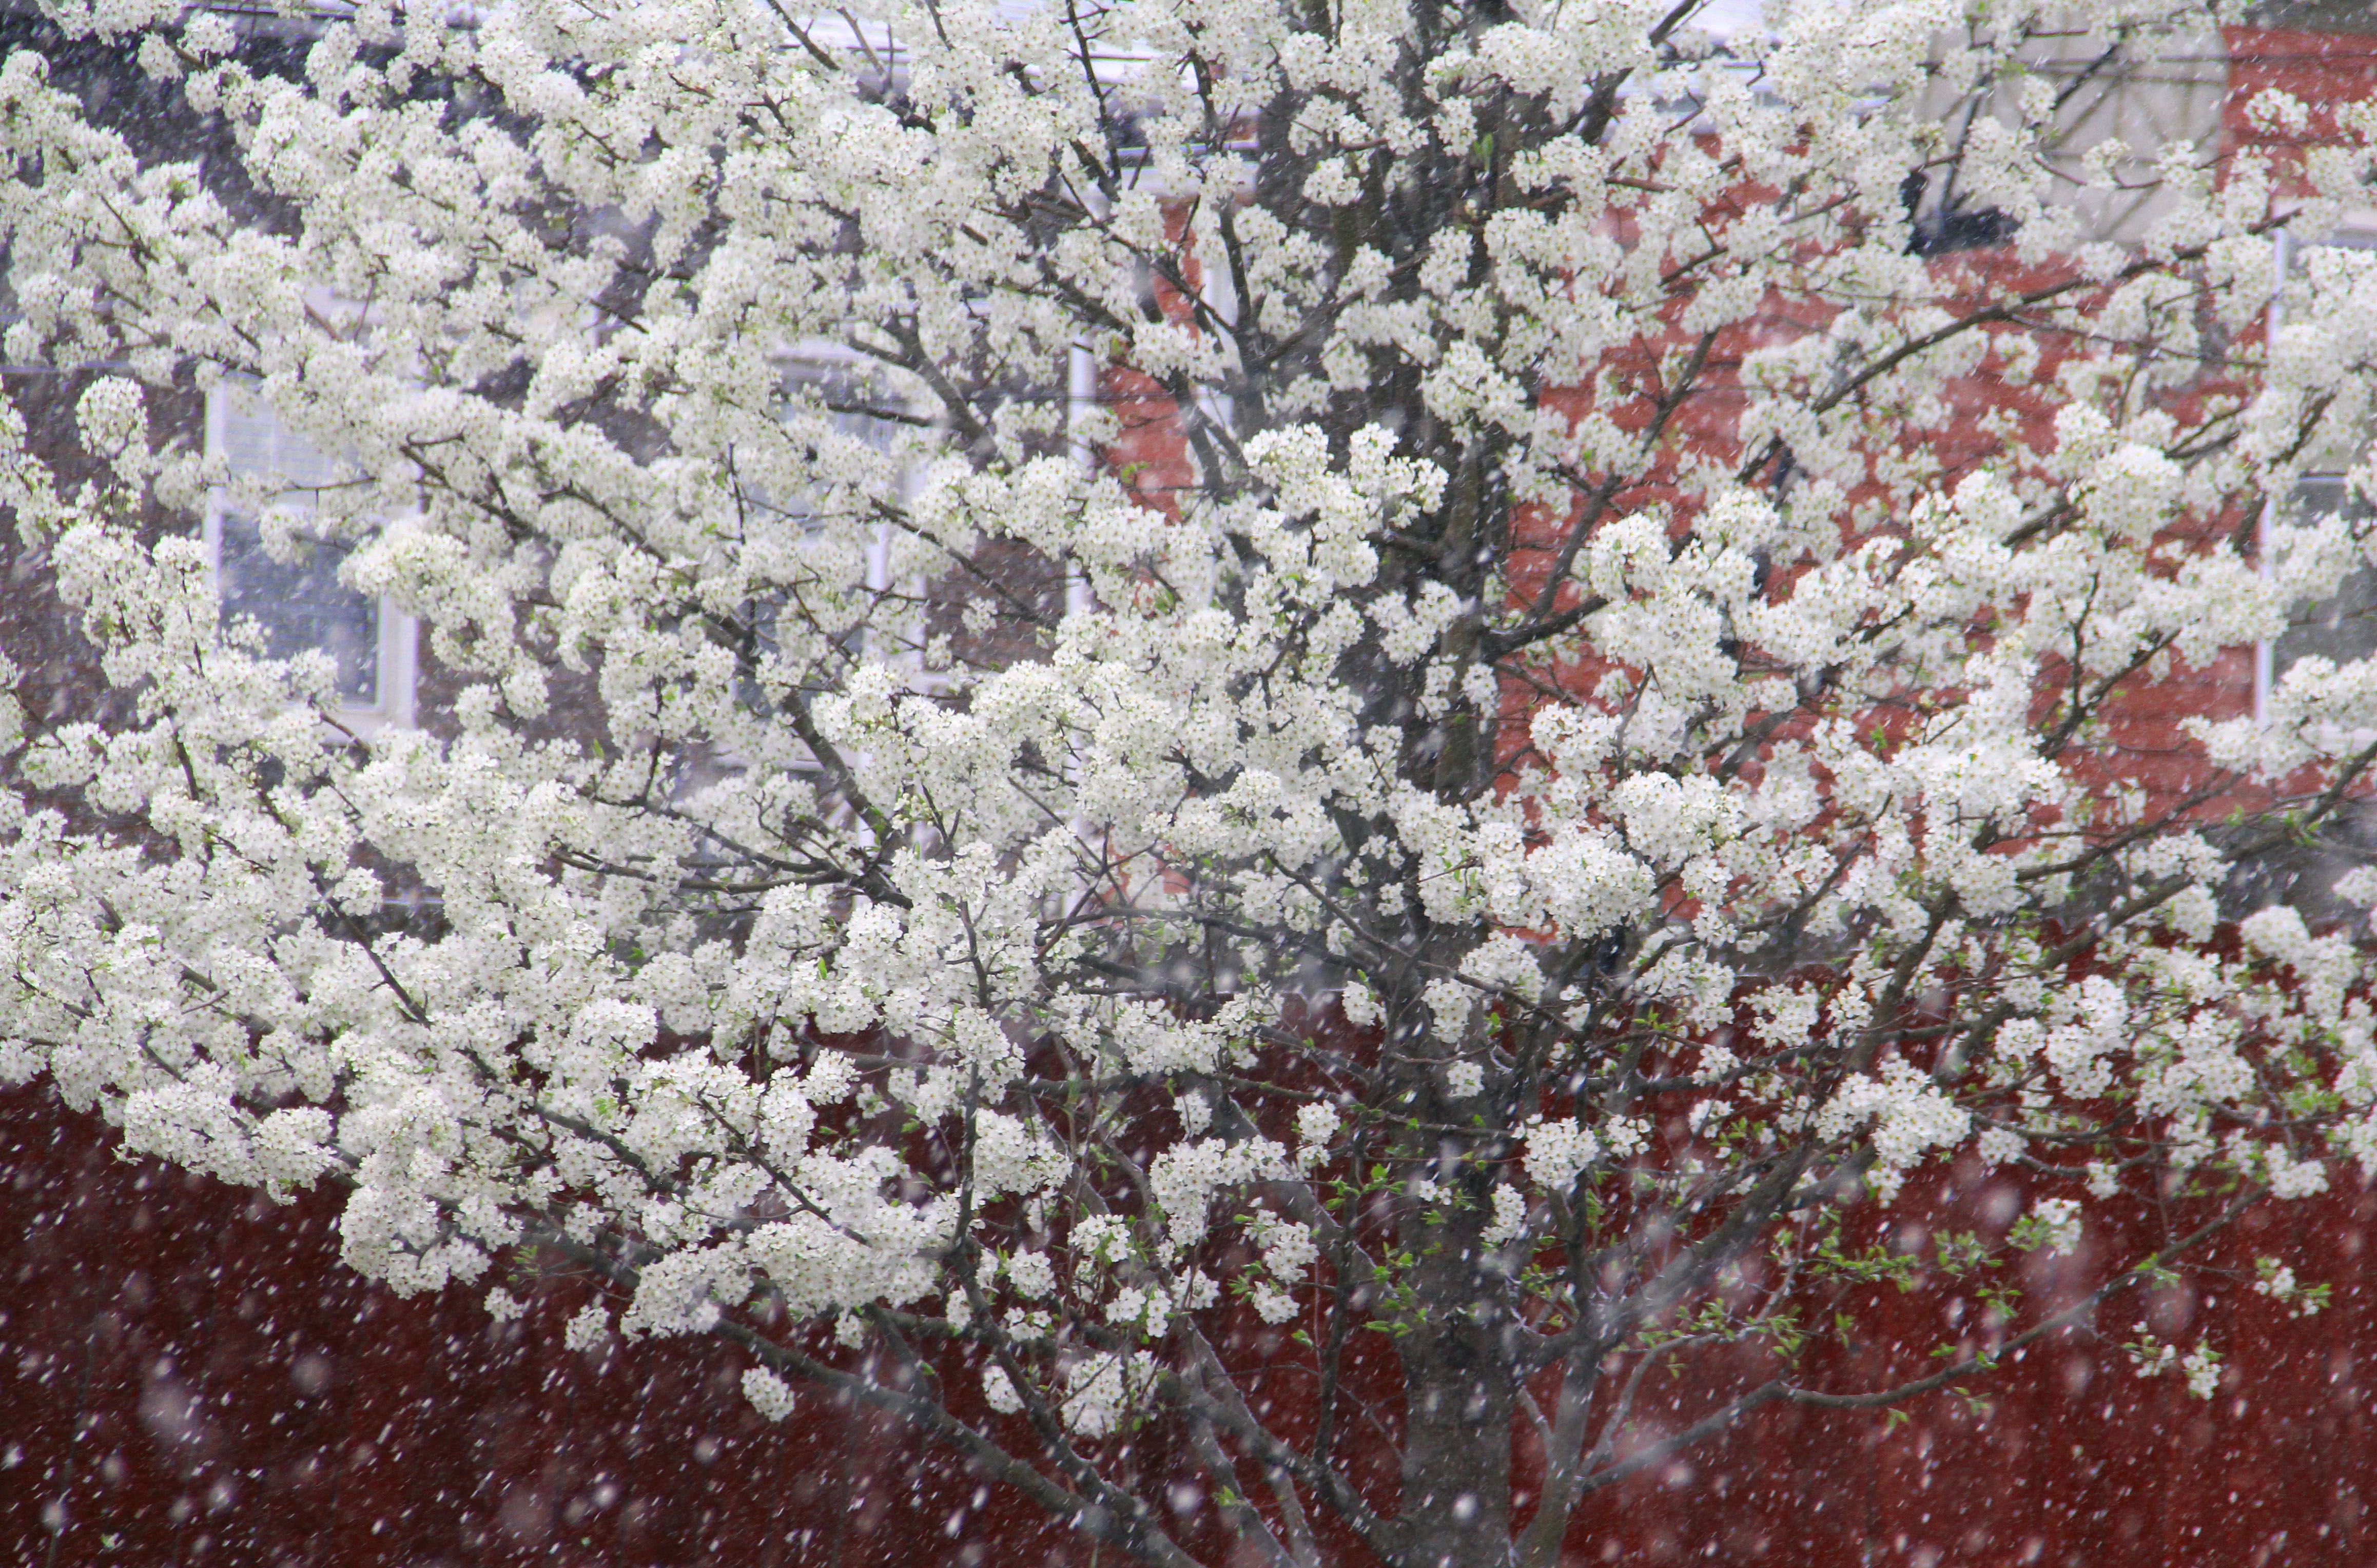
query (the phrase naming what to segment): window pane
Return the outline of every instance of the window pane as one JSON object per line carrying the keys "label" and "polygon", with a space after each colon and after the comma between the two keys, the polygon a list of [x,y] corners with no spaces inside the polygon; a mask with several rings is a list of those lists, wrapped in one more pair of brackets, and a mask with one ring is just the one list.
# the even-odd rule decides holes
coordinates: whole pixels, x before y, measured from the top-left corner
{"label": "window pane", "polygon": [[301,441],[265,407],[233,388],[217,394],[223,400],[219,410],[221,451],[233,475],[270,475],[297,487],[321,486],[332,481],[333,465]]}
{"label": "window pane", "polygon": [[275,560],[264,546],[257,520],[228,512],[221,517],[219,587],[227,619],[252,616],[263,632],[267,653],[285,659],[310,649],[320,649],[334,660],[339,695],[359,706],[378,702],[378,602],[340,583],[337,573],[346,547],[328,541],[303,540],[295,558],[286,563]]}
{"label": "window pane", "polygon": [[[369,707],[380,702],[379,601],[341,585],[337,575],[349,545],[309,537],[302,526],[292,530],[297,552],[289,561],[276,560],[265,546],[257,518],[227,510],[218,519],[218,586],[227,621],[251,617],[262,630],[267,653],[280,659],[317,649],[331,658],[338,695],[350,704]],[[261,478],[277,492],[275,510],[303,520],[317,488],[337,481],[336,465],[305,444],[265,406],[236,387],[219,390],[213,412],[218,450],[233,476]]]}
{"label": "window pane", "polygon": [[[2365,564],[2347,575],[2335,597],[2323,603],[2300,607],[2273,649],[2272,677],[2279,680],[2293,664],[2304,657],[2323,656],[2340,665],[2377,655],[2377,571]],[[2298,488],[2287,509],[2296,521],[2340,514],[2358,522],[2371,516],[2368,504],[2352,497],[2340,476],[2306,479]]]}
{"label": "window pane", "polygon": [[[880,453],[892,450],[902,428],[897,421],[868,410],[897,402],[861,370],[830,364],[804,363],[793,367],[787,376],[788,390],[797,398],[799,412],[821,411],[834,435],[858,441]],[[746,481],[742,487],[747,500],[796,519],[810,520],[816,517],[818,498],[804,486],[795,485],[780,493],[766,485]]]}
{"label": "window pane", "polygon": [[[823,407],[827,424],[835,435],[859,442],[879,453],[892,452],[902,431],[899,421],[869,411],[876,409],[896,410],[899,401],[860,368],[810,362],[793,365],[786,374],[786,386],[803,412],[811,412],[810,395]],[[818,519],[818,496],[805,485],[795,484],[779,491],[748,478],[737,476],[743,501],[804,525],[804,531],[812,535],[823,531]],[[786,599],[786,589],[776,586],[746,601],[742,610],[754,632],[751,658],[762,660],[779,650],[778,625]],[[743,702],[757,712],[772,711],[759,684],[747,669],[737,686]]]}
{"label": "window pane", "polygon": [[[2334,896],[2333,885],[2346,872],[2377,861],[2377,814],[2367,801],[2350,802],[2326,822],[2312,840],[2281,843],[2236,863],[2222,895],[2223,911],[2232,919],[2272,905],[2293,908],[2316,929],[2346,924],[2359,919],[2355,909]],[[2271,647],[2271,678],[2275,682],[2301,659],[2317,656],[2341,663],[2377,655],[2377,571],[2364,564],[2347,575],[2331,600],[2296,608],[2288,628]],[[2371,517],[2369,505],[2354,498],[2340,475],[2303,479],[2284,506],[2289,521],[2300,522],[2339,515],[2357,521]],[[2323,743],[2347,750],[2366,742],[2349,733],[2316,736]]]}

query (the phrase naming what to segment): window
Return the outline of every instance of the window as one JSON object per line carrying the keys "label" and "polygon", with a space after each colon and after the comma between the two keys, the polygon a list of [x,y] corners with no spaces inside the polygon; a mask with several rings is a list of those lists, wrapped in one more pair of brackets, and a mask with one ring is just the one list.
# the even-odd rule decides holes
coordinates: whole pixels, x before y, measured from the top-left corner
{"label": "window", "polygon": [[[889,414],[901,409],[901,400],[852,361],[813,353],[792,360],[785,370],[785,386],[796,414],[821,416],[830,436],[856,442],[877,453],[891,453],[897,445],[902,426]],[[773,485],[737,476],[743,503],[802,524],[805,533],[818,533],[819,496],[795,479]],[[759,656],[776,651],[776,623],[783,602],[783,590],[778,588],[748,606]],[[876,524],[876,542],[868,558],[866,585],[870,591],[882,592],[888,587],[889,521]],[[804,465],[841,466],[842,454],[810,447],[800,459]],[[916,476],[903,469],[893,482],[904,493]],[[858,499],[863,500],[869,487],[860,485]]]}
{"label": "window", "polygon": [[[1956,72],[1937,68],[1912,107],[1919,118],[1939,122],[1944,135],[1932,170],[1910,173],[1899,191],[1910,220],[1912,253],[1930,255],[2004,244],[2016,233],[2016,220],[1997,205],[2004,194],[1972,189],[1965,157],[1984,120],[2013,132],[2037,114],[2026,95],[2041,82],[2053,90],[2049,120],[2036,151],[2044,203],[2073,211],[2086,238],[2126,244],[2142,242],[2174,206],[2163,192],[2158,151],[2183,143],[2209,148],[2219,137],[2230,94],[2229,63],[2222,33],[2202,26],[2120,40],[2094,32],[2080,15],[2054,10],[1980,20],[1935,34],[1932,45],[1935,66],[1975,42],[1975,27],[1989,31],[2017,23],[2025,29],[2013,66],[1970,86]],[[2091,157],[2114,149],[2111,188],[2092,187]]]}
{"label": "window", "polygon": [[[2278,904],[2294,909],[2315,928],[2358,926],[2360,912],[2334,895],[2335,883],[2347,873],[2377,862],[2377,802],[2356,799],[2328,819],[2314,838],[2280,844],[2236,863],[2222,895],[2224,912],[2232,918]],[[2377,655],[2377,569],[2365,562],[2346,573],[2333,595],[2319,603],[2297,606],[2280,636],[2258,647],[2253,711],[2266,721],[2272,692],[2289,670],[2307,658],[2321,657],[2342,664]],[[2377,509],[2353,491],[2345,475],[2367,451],[2369,426],[2365,410],[2347,406],[2334,434],[2309,455],[2314,469],[2264,510],[2263,524],[2340,517],[2357,527],[2377,519]],[[2280,279],[2307,273],[2366,270],[2377,235],[2376,213],[2353,214],[2339,232],[2314,245],[2302,245],[2282,232],[2275,258]],[[2356,750],[2377,736],[2350,731],[2312,737],[2335,752]],[[2274,303],[2268,327],[2274,339],[2284,326],[2283,309]]]}
{"label": "window", "polygon": [[[2364,564],[2347,575],[2335,596],[2322,604],[2299,608],[2285,632],[2268,647],[2268,681],[2275,684],[2300,659],[2320,655],[2340,665],[2377,655],[2377,568]],[[2368,502],[2352,493],[2342,474],[2311,476],[2300,482],[2284,508],[2286,515],[2303,519],[2341,515],[2355,523],[2366,523],[2374,515]]]}
{"label": "window", "polygon": [[[2295,909],[2315,929],[2347,926],[2358,921],[2358,912],[2334,894],[2335,883],[2347,873],[2377,862],[2377,813],[2367,801],[2350,801],[2326,821],[2314,837],[2275,844],[2234,863],[2220,896],[2224,914],[2232,920],[2273,905]],[[2267,721],[2271,693],[2290,669],[2306,658],[2322,657],[2340,663],[2377,654],[2377,569],[2365,564],[2347,573],[2334,595],[2320,603],[2297,606],[2284,633],[2258,648],[2254,712]],[[2265,522],[2283,518],[2303,520],[2339,515],[2358,523],[2377,516],[2367,502],[2354,495],[2341,472],[2306,476],[2289,495],[2265,512]],[[2345,731],[2311,737],[2337,753],[2357,749],[2377,735]]]}
{"label": "window", "polygon": [[[391,603],[360,593],[340,581],[339,572],[349,545],[310,535],[304,525],[316,491],[334,479],[332,463],[305,445],[259,401],[234,388],[217,388],[209,398],[207,426],[208,455],[224,459],[230,475],[283,485],[265,517],[234,508],[227,493],[218,490],[208,505],[204,535],[226,619],[249,618],[261,632],[266,653],[280,659],[317,648],[333,660],[342,720],[364,734],[383,725],[412,723],[416,626]],[[285,534],[290,549],[275,552],[271,536]]]}
{"label": "window", "polygon": [[[878,453],[891,453],[899,443],[904,400],[882,384],[880,378],[849,357],[830,357],[821,350],[794,359],[786,367],[785,386],[793,409],[802,414],[821,415],[832,435],[858,442]],[[794,487],[775,503],[784,516],[806,518],[816,516],[817,497]],[[915,476],[903,470],[895,483],[903,493]],[[829,453],[812,452],[811,460],[829,458]]]}
{"label": "window", "polygon": [[[906,490],[915,476],[909,469],[896,469],[889,478],[853,466],[849,442],[878,454],[892,453],[900,438],[902,400],[854,357],[829,345],[809,345],[782,360],[784,441],[731,454],[735,504],[753,519],[793,524],[800,536],[813,539],[822,531],[822,507],[869,509],[887,483],[894,495]],[[738,608],[745,640],[735,688],[742,708],[764,721],[777,719],[776,697],[759,673],[780,652],[780,623],[794,588],[781,580],[762,588]],[[751,759],[727,739],[681,759],[677,788],[696,790],[746,770]],[[887,592],[890,523],[876,521],[863,580],[869,592]],[[777,764],[797,773],[812,773],[818,766],[805,746]],[[772,560],[772,574],[799,576],[798,555]],[[855,654],[869,634],[861,632],[845,651]],[[818,482],[829,472],[836,477],[838,487]]]}
{"label": "window", "polygon": [[[2258,650],[2255,699],[2257,714],[2266,714],[2269,693],[2294,665],[2307,657],[2323,657],[2340,664],[2377,654],[2377,568],[2364,564],[2347,574],[2334,596],[2321,604],[2298,607],[2285,633]],[[2347,409],[2340,428],[2309,455],[2314,467],[2284,499],[2274,503],[2264,515],[2264,527],[2279,520],[2303,521],[2339,516],[2357,525],[2377,517],[2367,501],[2354,494],[2344,474],[2362,457],[2368,432],[2366,420]],[[2364,270],[2377,258],[2377,232],[2367,220],[2374,215],[2361,214],[2335,234],[2314,244],[2301,244],[2281,232],[2275,260],[2280,280],[2310,273]],[[2284,327],[2283,307],[2273,305],[2268,328],[2274,340]],[[2347,279],[2330,275],[2325,286],[2339,287]]]}

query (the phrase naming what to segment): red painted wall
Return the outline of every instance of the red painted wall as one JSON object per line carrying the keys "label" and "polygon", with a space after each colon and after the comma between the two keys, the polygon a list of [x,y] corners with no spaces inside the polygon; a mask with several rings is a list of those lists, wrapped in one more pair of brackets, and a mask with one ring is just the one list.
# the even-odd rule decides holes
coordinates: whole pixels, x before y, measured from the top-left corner
{"label": "red painted wall", "polygon": [[[558,1330],[588,1285],[547,1276],[521,1324],[495,1324],[468,1290],[401,1301],[340,1268],[328,1194],[283,1206],[148,1162],[114,1158],[107,1134],[34,1087],[0,1094],[0,1564],[292,1568],[1090,1568],[1092,1550],[882,1420],[814,1396],[782,1427],[761,1421],[734,1387],[743,1365],[726,1348],[688,1341],[615,1343],[601,1356],[566,1349]],[[1604,1495],[1571,1538],[1571,1562],[2159,1568],[2276,1563],[2319,1568],[2375,1563],[2377,1273],[2363,1246],[2377,1199],[2357,1190],[2272,1211],[2221,1245],[2206,1301],[2186,1290],[2108,1310],[2106,1334],[2043,1342],[1988,1386],[1989,1414],[1935,1395],[1895,1429],[1883,1416],[1768,1408],[1726,1436]],[[2194,1400],[2170,1377],[2142,1383],[2120,1350],[2143,1312],[2183,1345],[2206,1331],[2229,1353],[2229,1380],[2211,1402]],[[1871,1301],[1870,1343],[1821,1381],[1862,1386],[1941,1316],[1940,1290]],[[2250,1258],[2264,1252],[2336,1289],[2326,1313],[2299,1321],[2251,1292]],[[2001,1227],[2012,1210],[1970,1170],[1945,1177],[1927,1210],[1940,1225]],[[2085,1255],[2031,1278],[2039,1311],[2091,1266]],[[2156,1217],[2141,1210],[2132,1236],[2091,1230],[2099,1261],[2144,1238]],[[1672,1391],[1684,1419],[1705,1389]]]}

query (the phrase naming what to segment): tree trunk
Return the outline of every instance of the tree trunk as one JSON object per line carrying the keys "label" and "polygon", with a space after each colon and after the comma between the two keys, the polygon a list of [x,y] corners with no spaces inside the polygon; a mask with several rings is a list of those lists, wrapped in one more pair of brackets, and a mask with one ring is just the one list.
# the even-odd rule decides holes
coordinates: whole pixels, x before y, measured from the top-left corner
{"label": "tree trunk", "polygon": [[1416,1568],[1504,1568],[1510,1560],[1511,1433],[1516,1391],[1508,1323],[1495,1284],[1481,1270],[1483,1214],[1474,1205],[1424,1208],[1404,1229],[1405,1243],[1416,1257],[1411,1278],[1415,1292],[1401,1346],[1405,1401],[1402,1515],[1407,1533],[1407,1560]]}

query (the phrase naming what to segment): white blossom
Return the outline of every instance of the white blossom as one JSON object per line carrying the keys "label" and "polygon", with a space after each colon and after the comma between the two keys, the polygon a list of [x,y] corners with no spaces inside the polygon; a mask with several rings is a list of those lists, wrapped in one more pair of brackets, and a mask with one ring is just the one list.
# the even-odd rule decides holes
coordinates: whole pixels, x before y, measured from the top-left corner
{"label": "white blossom", "polygon": [[751,1404],[763,1417],[771,1421],[780,1421],[792,1412],[795,1404],[794,1391],[777,1373],[767,1368],[755,1367],[746,1370],[741,1381],[743,1392]]}

